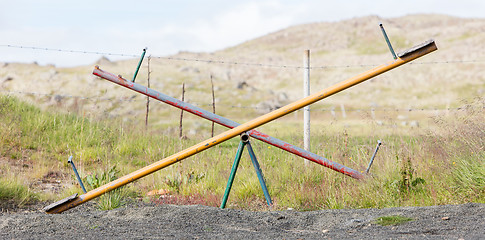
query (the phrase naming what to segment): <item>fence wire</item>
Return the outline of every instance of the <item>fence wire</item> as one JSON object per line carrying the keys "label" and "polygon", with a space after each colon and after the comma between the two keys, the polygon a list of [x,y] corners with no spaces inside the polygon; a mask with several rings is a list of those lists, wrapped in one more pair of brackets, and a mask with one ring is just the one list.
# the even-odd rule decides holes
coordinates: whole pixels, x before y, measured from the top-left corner
{"label": "fence wire", "polygon": [[[149,56],[152,58],[175,61],[200,62],[210,64],[221,64],[258,67],[277,68],[301,69],[305,66],[280,65],[261,63],[257,63],[234,61],[214,59],[183,58],[179,57],[154,56]],[[402,112],[425,111],[454,111],[464,109],[464,107],[450,108],[440,108],[436,107],[426,108],[408,108],[404,109],[392,108],[352,108],[343,110],[339,108],[317,108],[313,107],[310,111],[316,112],[318,111],[341,112],[356,112],[365,111],[388,112]],[[32,50],[56,52],[87,54],[91,54],[107,56],[117,56],[137,58],[141,56],[135,54],[117,53],[97,51],[78,50],[43,47],[3,44],[0,47],[14,48]],[[18,94],[60,98],[73,98],[85,100],[130,102],[147,101],[144,99],[110,98],[99,96],[80,96],[60,94],[52,94],[35,92],[15,91],[0,91],[5,94]],[[480,63],[485,63],[485,60],[477,59],[473,59],[471,60],[454,60],[438,61],[420,62],[408,63],[411,64],[419,65],[430,64],[457,64]],[[331,65],[310,67],[310,69],[344,68],[365,67],[372,67],[379,66],[376,64],[357,64],[355,65]],[[267,107],[245,106],[225,105],[226,108],[257,109],[267,109]],[[206,104],[190,103],[193,105],[202,107],[207,106],[212,106],[212,104]]]}
{"label": "fence wire", "polygon": [[[278,68],[301,69],[306,68],[303,66],[284,65],[279,65],[263,63],[255,63],[235,61],[215,59],[182,58],[178,57],[160,56],[153,55],[150,57],[154,58],[175,61],[198,62],[210,64],[224,64],[229,65],[250,66],[255,67]],[[60,52],[70,53],[89,54],[101,55],[106,56],[114,56],[133,57],[137,58],[141,55],[132,54],[118,53],[114,53],[98,51],[76,50],[42,47],[29,46],[5,44],[1,44],[0,47],[14,48],[45,51]],[[469,60],[450,60],[440,61],[418,62],[408,63],[411,65],[436,64],[456,64],[461,63],[465,64],[470,63],[485,63],[485,59],[471,59]],[[335,65],[315,66],[311,66],[310,69],[321,69],[340,68],[373,67],[378,66],[378,64],[357,64],[353,65]]]}

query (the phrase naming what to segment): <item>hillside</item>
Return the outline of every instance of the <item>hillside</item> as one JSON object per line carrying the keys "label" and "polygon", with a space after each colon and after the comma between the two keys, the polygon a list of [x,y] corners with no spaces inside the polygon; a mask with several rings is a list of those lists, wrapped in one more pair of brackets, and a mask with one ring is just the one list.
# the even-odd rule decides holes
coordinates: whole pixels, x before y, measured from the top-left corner
{"label": "hillside", "polygon": [[[343,104],[347,110],[360,109],[368,115],[371,109],[439,109],[456,108],[478,96],[483,96],[485,91],[485,57],[481,50],[485,48],[485,19],[465,19],[439,15],[412,15],[397,18],[385,19],[375,16],[362,17],[338,22],[312,23],[290,27],[235,46],[212,53],[198,53],[182,52],[177,55],[151,59],[151,87],[171,96],[180,98],[182,82],[186,83],[185,100],[210,110],[211,96],[210,76],[213,76],[218,113],[238,121],[244,121],[300,98],[302,93],[302,61],[304,49],[311,49],[311,88],[314,92],[392,59],[377,23],[383,23],[397,53],[431,38],[435,39],[439,50],[411,64],[399,68],[314,105],[315,114],[331,120],[340,114],[331,113],[332,108],[339,112]],[[90,73],[96,63],[105,70],[131,79],[138,59],[114,62],[102,58],[92,65],[72,68],[57,68],[53,66],[39,66],[35,64],[2,63],[0,70],[0,92],[15,94],[39,104],[81,113],[94,118],[117,117],[143,122],[145,111],[145,97],[95,77]],[[151,110],[151,122],[153,126],[165,127],[173,123],[170,117],[177,117],[180,111],[157,103]],[[423,110],[420,114],[387,112],[372,118],[380,122],[404,118],[408,121],[421,120],[424,114],[429,117],[443,112]],[[147,85],[147,60],[146,59],[136,81],[142,84]],[[362,114],[349,114],[348,119],[362,119]],[[194,59],[215,60],[214,62],[194,61]],[[32,92],[39,94],[35,95],[25,94]]]}

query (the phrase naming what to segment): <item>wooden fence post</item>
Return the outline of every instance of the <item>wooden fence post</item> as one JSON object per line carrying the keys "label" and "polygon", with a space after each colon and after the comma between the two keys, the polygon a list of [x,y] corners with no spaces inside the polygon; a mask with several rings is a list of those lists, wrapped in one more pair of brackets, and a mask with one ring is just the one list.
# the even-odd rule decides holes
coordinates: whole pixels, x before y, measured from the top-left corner
{"label": "wooden fence post", "polygon": [[[179,137],[182,138],[183,134],[182,135],[183,130],[183,126],[182,128],[183,122],[183,112],[185,111],[181,110],[180,118],[179,129]],[[182,95],[181,100],[184,101],[185,87],[185,83],[183,83],[182,86]]]}
{"label": "wooden fence post", "polygon": [[[211,73],[210,78],[211,82],[212,96],[212,108],[214,115],[215,113],[215,98],[214,87],[213,80],[213,76]],[[215,123],[213,122],[212,121],[211,137],[215,136],[214,135],[214,131]]]}
{"label": "wooden fence post", "polygon": [[[146,110],[146,114],[145,123],[146,131],[148,128],[148,121],[149,111],[149,107],[150,97],[147,96]],[[147,60],[148,66],[147,68],[148,72],[148,77],[147,75],[148,80],[147,87],[150,88],[150,75],[151,73],[150,68],[150,64],[151,56],[149,56]]]}

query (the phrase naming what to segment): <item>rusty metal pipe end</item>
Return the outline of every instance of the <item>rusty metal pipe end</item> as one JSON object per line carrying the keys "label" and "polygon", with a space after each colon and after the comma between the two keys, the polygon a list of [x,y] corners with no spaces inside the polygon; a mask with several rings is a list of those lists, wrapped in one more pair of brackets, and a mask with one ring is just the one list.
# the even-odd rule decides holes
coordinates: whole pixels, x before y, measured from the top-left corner
{"label": "rusty metal pipe end", "polygon": [[434,40],[432,39],[429,40],[424,42],[411,48],[397,54],[399,58],[405,59],[406,58],[413,58],[414,55],[419,54],[422,52],[426,52],[428,53],[437,50],[437,47]]}
{"label": "rusty metal pipe end", "polygon": [[73,201],[78,198],[78,194],[76,193],[68,197],[53,203],[43,208],[43,209],[45,212],[50,214],[59,213],[58,209],[63,206]]}

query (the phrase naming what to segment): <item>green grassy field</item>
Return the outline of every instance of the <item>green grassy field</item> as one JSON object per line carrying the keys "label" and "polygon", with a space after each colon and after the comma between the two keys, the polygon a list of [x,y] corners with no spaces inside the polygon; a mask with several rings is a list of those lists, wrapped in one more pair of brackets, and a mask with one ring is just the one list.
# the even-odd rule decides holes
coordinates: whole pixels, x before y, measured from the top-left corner
{"label": "green grassy field", "polygon": [[[293,208],[299,210],[342,208],[379,208],[401,206],[418,206],[472,202],[485,202],[485,116],[483,112],[483,99],[478,99],[449,115],[429,118],[427,127],[413,128],[396,125],[379,125],[370,119],[322,120],[317,114],[312,123],[312,152],[360,171],[364,171],[378,139],[383,142],[369,175],[363,180],[356,180],[316,164],[311,163],[305,166],[304,160],[278,149],[257,141],[252,141],[276,209]],[[182,150],[210,137],[210,123],[205,121],[197,134],[186,139],[179,139],[178,132],[164,128],[149,128],[115,119],[97,120],[75,115],[45,111],[12,97],[0,96],[0,199],[12,201],[19,205],[39,201],[55,201],[76,192],[81,193],[67,159],[71,154],[88,190]],[[219,207],[223,195],[239,140],[235,138],[139,180],[97,201],[101,209],[108,209],[119,206],[128,199],[184,204],[195,203]],[[245,150],[238,170],[227,206],[231,208],[254,210],[266,210],[266,203],[248,155]],[[296,120],[297,116],[291,115],[263,127],[259,130],[296,145],[301,145],[301,122]],[[198,120],[188,119],[185,132]],[[154,189],[165,194],[147,196]],[[216,133],[223,132],[223,127],[216,127]],[[169,128],[174,128],[179,121],[175,120]]]}

